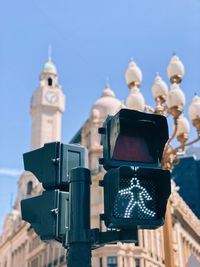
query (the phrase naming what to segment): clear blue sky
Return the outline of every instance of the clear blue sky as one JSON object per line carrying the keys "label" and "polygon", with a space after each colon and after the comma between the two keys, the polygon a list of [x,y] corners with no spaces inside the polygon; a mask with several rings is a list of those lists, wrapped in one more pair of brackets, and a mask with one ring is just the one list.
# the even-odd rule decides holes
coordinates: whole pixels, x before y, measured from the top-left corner
{"label": "clear blue sky", "polygon": [[[143,72],[143,81],[140,89],[146,98],[146,102],[153,105],[153,98],[151,94],[151,87],[155,73],[159,71],[164,80],[169,84],[166,73],[166,68],[173,52],[177,53],[185,65],[186,73],[184,80],[181,85],[186,95],[187,103],[187,109],[195,92],[200,96],[200,0],[170,0],[166,1],[154,0],[126,0],[122,1],[106,0],[96,1],[90,0],[82,1],[22,0],[14,1],[8,0],[1,3],[0,16],[0,84],[1,99],[0,110],[1,135],[0,142],[1,151],[0,162],[0,226],[5,215],[10,209],[11,197],[16,195],[18,172],[23,169],[22,160],[22,153],[30,149],[31,127],[31,118],[29,114],[30,99],[39,82],[38,77],[47,59],[48,44],[51,44],[53,49],[53,60],[57,67],[64,92],[66,96],[66,111],[63,117],[62,142],[68,142],[75,133],[81,126],[88,116],[92,105],[100,96],[104,87],[106,79],[109,76],[111,86],[119,99],[125,99],[128,95],[129,91],[125,83],[124,74],[131,57],[133,57]],[[191,139],[195,134],[193,130]],[[189,115],[186,109],[185,115]]]}

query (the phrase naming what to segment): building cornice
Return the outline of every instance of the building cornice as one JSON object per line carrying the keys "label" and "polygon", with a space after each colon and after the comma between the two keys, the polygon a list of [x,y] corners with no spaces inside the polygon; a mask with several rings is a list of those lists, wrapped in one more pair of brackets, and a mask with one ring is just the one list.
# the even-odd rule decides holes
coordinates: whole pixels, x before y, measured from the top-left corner
{"label": "building cornice", "polygon": [[172,195],[171,193],[170,199],[172,210],[172,214],[173,216],[178,218],[179,220],[183,222],[184,227],[188,229],[188,230],[192,235],[196,237],[195,239],[198,239],[198,242],[200,242],[200,221],[197,217],[192,211],[176,190],[173,190]]}
{"label": "building cornice", "polygon": [[[18,226],[17,230],[14,230],[11,235],[7,236],[3,242],[1,243],[0,241],[0,249],[3,249],[1,248],[5,246],[10,242],[15,242],[13,241],[19,237],[17,236],[21,234],[19,233],[25,230],[24,229],[28,228],[27,229],[31,226],[29,224],[23,221],[21,221],[19,227]],[[3,233],[1,236],[2,241],[4,238]]]}

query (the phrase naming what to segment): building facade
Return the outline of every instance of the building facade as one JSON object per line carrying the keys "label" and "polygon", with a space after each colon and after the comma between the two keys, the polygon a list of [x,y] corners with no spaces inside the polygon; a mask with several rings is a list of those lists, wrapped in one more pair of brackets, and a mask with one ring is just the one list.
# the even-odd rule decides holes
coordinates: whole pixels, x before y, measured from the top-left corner
{"label": "building facade", "polygon": [[[56,246],[42,242],[32,229],[30,225],[22,221],[20,211],[20,201],[23,199],[28,198],[41,193],[43,189],[41,185],[32,173],[25,171],[21,176],[18,182],[18,192],[16,201],[12,211],[6,218],[4,223],[3,230],[0,240],[0,267],[6,267],[13,266],[17,267],[58,266],[65,266],[65,251],[59,244]],[[55,141],[59,141],[61,137],[61,124],[62,114],[65,108],[65,97],[58,82],[58,76],[56,67],[49,57],[39,77],[39,85],[32,96],[30,109],[32,120],[32,126],[31,149],[36,149],[40,147],[45,143]]]}
{"label": "building facade", "polygon": [[[30,225],[21,219],[20,208],[20,201],[25,198],[40,194],[43,190],[41,185],[33,175],[28,172],[24,172],[19,179],[17,199],[12,211],[5,220],[2,234],[0,240],[0,267],[41,267],[66,266],[65,251],[59,244],[42,242],[32,229]],[[102,96],[97,100],[91,109],[88,119],[83,126],[74,137],[71,142],[78,143],[88,148],[89,156],[89,167],[92,173],[91,200],[91,222],[92,228],[106,229],[104,224],[99,220],[99,214],[103,213],[103,191],[99,184],[105,173],[104,169],[99,164],[99,159],[102,155],[102,148],[98,131],[101,126],[108,115],[113,115],[124,106],[116,97],[108,84],[103,91]],[[58,81],[58,77],[56,68],[50,58],[45,65],[40,77],[40,85],[33,95],[31,105],[32,127],[32,140],[31,138],[32,149],[40,148],[44,143],[60,140],[61,124],[62,114],[65,108],[65,99]],[[165,253],[163,231],[163,227],[156,230],[139,230],[138,234],[139,238],[139,245],[119,243],[112,245],[108,245],[93,251],[92,264],[93,267],[165,267]],[[185,267],[192,256],[200,263],[200,224],[199,220],[179,194],[177,187],[173,182],[172,186],[173,190],[170,199],[170,210],[172,222],[172,234],[174,258],[176,267]]]}
{"label": "building facade", "polygon": [[176,183],[180,188],[179,189],[179,193],[198,218],[200,218],[200,165],[200,160],[196,159],[195,155],[191,156],[188,156],[181,158],[179,163],[173,172],[173,177]]}

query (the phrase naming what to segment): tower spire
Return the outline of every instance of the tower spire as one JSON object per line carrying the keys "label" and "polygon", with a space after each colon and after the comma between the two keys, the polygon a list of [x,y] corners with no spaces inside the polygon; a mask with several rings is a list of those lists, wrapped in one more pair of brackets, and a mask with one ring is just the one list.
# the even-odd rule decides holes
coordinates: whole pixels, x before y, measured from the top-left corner
{"label": "tower spire", "polygon": [[51,61],[52,59],[52,48],[51,44],[49,44],[48,49],[48,61]]}
{"label": "tower spire", "polygon": [[106,88],[110,87],[110,80],[108,75],[106,78]]}

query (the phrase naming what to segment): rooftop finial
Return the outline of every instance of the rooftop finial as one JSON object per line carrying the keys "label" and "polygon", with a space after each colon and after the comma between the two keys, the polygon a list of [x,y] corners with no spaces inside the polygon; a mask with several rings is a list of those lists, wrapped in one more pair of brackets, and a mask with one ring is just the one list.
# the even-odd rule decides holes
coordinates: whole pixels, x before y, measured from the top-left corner
{"label": "rooftop finial", "polygon": [[51,61],[52,59],[52,48],[51,44],[49,44],[48,49],[48,61]]}
{"label": "rooftop finial", "polygon": [[110,80],[108,75],[106,78],[106,88],[109,88],[110,86]]}

